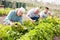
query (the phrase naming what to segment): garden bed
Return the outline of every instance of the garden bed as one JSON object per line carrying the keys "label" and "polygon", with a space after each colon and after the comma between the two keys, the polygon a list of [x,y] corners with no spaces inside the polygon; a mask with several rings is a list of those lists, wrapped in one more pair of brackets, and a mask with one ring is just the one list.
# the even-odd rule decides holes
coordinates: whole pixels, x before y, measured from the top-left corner
{"label": "garden bed", "polygon": [[[32,22],[28,20],[28,21],[23,22],[24,24],[22,25],[19,24],[18,22],[17,24],[15,23],[16,25],[13,26],[13,27],[11,27],[8,25],[5,26],[5,25],[0,25],[0,37],[1,37],[1,39],[3,39],[3,40],[6,39],[6,40],[10,40],[10,39],[13,40],[13,39],[18,40],[19,39],[19,40],[52,40],[53,39],[53,40],[60,40],[59,34],[60,35],[60,19],[56,17],[54,17],[52,18],[52,17],[48,17],[47,19],[40,20],[39,22],[33,23]],[[4,27],[3,27],[4,26]],[[3,32],[2,32],[3,31]]]}

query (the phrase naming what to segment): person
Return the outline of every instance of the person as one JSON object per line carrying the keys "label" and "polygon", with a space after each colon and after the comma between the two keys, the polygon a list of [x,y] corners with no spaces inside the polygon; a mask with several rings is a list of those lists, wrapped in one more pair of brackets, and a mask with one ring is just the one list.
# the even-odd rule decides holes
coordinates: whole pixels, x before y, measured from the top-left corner
{"label": "person", "polygon": [[14,26],[14,22],[20,22],[22,25],[22,17],[24,12],[25,14],[25,10],[22,6],[21,8],[19,8],[16,10],[11,10],[7,16],[4,21],[5,21],[5,24],[8,24],[12,26],[13,24]]}
{"label": "person", "polygon": [[34,21],[38,21],[39,17],[39,8],[38,7],[36,8],[32,8],[32,9],[28,11],[27,15],[31,21],[36,22]]}
{"label": "person", "polygon": [[50,15],[51,17],[51,14],[48,7],[47,8],[46,6],[44,10],[40,12],[40,16],[41,20],[42,18],[46,18]]}

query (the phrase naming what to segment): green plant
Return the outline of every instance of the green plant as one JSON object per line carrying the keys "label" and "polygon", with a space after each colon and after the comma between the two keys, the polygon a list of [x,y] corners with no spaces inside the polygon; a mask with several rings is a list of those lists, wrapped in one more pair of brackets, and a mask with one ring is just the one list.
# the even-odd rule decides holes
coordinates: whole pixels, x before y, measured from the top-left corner
{"label": "green plant", "polygon": [[37,25],[34,29],[29,31],[30,32],[24,35],[25,36],[22,36],[20,40],[53,40],[54,35],[55,36],[59,36],[60,34],[60,19],[56,17],[49,17],[46,19],[44,19],[40,21],[39,25]]}
{"label": "green plant", "polygon": [[6,8],[4,9],[0,9],[0,16],[3,16],[8,14],[11,9],[10,8]]}
{"label": "green plant", "polygon": [[37,21],[39,22],[32,23],[29,19],[28,21],[24,21],[22,25],[18,22],[15,22],[15,25],[11,27],[11,26],[8,25],[4,26],[6,25],[1,25],[0,23],[0,39],[3,40],[53,40],[54,36],[60,36],[60,18],[54,17],[48,17],[48,18]]}

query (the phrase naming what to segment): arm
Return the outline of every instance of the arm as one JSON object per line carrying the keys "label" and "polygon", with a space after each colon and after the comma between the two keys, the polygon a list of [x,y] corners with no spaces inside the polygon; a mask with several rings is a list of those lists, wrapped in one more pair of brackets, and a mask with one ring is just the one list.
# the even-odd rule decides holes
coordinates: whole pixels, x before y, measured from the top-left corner
{"label": "arm", "polygon": [[50,17],[51,15],[53,18],[53,14],[50,12],[48,12]]}
{"label": "arm", "polygon": [[30,18],[31,13],[31,9],[30,12],[29,10],[26,16],[29,20],[33,20]]}
{"label": "arm", "polygon": [[43,19],[43,13],[41,11],[40,15],[40,19]]}
{"label": "arm", "polygon": [[4,20],[6,24],[10,24],[12,22],[10,21],[13,15],[13,11],[10,11],[8,15],[5,20]]}
{"label": "arm", "polygon": [[33,20],[28,16],[30,15],[26,15],[26,16],[29,20]]}
{"label": "arm", "polygon": [[27,17],[31,22],[35,22],[37,20],[32,20],[30,17],[30,15],[27,15]]}

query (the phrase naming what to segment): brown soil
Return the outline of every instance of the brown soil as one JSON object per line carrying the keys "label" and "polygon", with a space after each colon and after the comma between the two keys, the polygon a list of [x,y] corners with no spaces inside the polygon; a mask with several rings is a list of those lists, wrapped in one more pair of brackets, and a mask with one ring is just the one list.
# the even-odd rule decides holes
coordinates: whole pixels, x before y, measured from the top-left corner
{"label": "brown soil", "polygon": [[0,16],[0,24],[4,23],[3,20],[4,20],[6,16]]}

